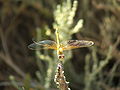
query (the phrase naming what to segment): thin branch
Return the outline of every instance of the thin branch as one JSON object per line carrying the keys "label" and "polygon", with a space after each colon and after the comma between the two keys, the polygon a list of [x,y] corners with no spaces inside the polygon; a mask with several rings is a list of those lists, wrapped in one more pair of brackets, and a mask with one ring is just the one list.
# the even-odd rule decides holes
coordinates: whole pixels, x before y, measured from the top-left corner
{"label": "thin branch", "polygon": [[25,77],[25,73],[16,65],[15,64],[12,60],[8,49],[5,37],[4,38],[3,33],[1,29],[0,30],[0,34],[2,42],[3,49],[5,53],[5,54],[1,52],[0,53],[0,58],[8,65],[16,72],[21,76],[24,78]]}
{"label": "thin branch", "polygon": [[57,66],[57,70],[54,80],[56,84],[57,84],[59,89],[62,90],[70,90],[69,86],[68,88],[68,83],[70,83],[66,81],[66,77],[64,76],[64,72],[62,62],[59,62]]}

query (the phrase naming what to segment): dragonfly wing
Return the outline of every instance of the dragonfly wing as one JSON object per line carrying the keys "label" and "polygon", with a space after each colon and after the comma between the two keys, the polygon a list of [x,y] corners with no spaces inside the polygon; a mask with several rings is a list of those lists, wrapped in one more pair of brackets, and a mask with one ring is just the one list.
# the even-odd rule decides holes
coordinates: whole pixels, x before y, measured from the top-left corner
{"label": "dragonfly wing", "polygon": [[33,43],[29,45],[28,44],[28,48],[32,50],[38,50],[46,48],[42,45],[36,44],[37,43]]}
{"label": "dragonfly wing", "polygon": [[27,47],[30,49],[34,50],[47,49],[56,49],[56,42],[49,40],[45,40],[37,42],[33,41],[34,43],[31,44]]}
{"label": "dragonfly wing", "polygon": [[88,47],[93,45],[95,43],[91,41],[81,40],[68,40],[70,41],[65,41],[67,42],[63,43],[62,47],[63,45],[63,50],[67,50],[79,48],[84,47]]}

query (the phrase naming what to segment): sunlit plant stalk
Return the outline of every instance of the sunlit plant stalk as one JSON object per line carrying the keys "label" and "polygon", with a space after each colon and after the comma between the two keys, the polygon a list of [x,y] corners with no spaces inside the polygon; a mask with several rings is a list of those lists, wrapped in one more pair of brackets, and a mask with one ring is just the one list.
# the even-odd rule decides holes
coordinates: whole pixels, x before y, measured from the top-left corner
{"label": "sunlit plant stalk", "polygon": [[[77,1],[77,0],[74,1],[72,6],[71,1],[72,0],[68,0],[64,1],[61,5],[57,5],[57,8],[54,12],[54,16],[55,22],[53,23],[53,27],[55,30],[57,26],[59,28],[58,32],[60,33],[59,36],[60,36],[60,40],[63,41],[70,40],[72,38],[72,34],[79,32],[83,25],[83,21],[82,19],[78,20],[79,21],[75,24],[77,25],[74,25],[74,18],[77,7],[78,2]],[[36,51],[37,53],[37,57],[38,55],[39,59],[44,60],[48,62],[48,66],[47,73],[45,79],[44,85],[47,89],[50,88],[51,85],[51,81],[55,70],[57,59],[55,50],[53,53],[54,56],[53,57],[49,57],[49,55],[44,55],[41,53],[37,51]],[[53,34],[49,32],[51,32],[49,28],[48,27],[44,29],[46,29],[46,35],[50,36],[53,40],[55,37],[54,37],[55,35]],[[65,52],[66,55],[67,53],[65,60],[63,61],[69,60],[72,56],[71,51],[66,52],[68,53]],[[42,34],[38,34],[39,37]]]}

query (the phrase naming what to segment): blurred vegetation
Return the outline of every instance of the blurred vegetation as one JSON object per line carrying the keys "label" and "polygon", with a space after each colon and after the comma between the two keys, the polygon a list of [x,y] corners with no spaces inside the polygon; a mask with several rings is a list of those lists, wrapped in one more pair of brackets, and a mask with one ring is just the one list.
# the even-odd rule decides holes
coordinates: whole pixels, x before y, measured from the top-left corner
{"label": "blurred vegetation", "polygon": [[55,40],[54,28],[59,27],[60,36],[61,42],[69,39],[90,40],[94,41],[95,43],[94,47],[77,49],[72,51],[65,52],[66,59],[64,63],[64,69],[66,78],[69,82],[69,87],[73,90],[120,90],[120,15],[120,0],[79,0],[77,1],[63,0],[57,1],[59,0],[0,0],[0,90],[58,90],[54,82],[54,77],[56,70],[57,64],[57,59],[56,52],[50,50],[32,51],[27,48],[28,45],[32,43],[32,38],[36,39],[36,41],[49,39],[51,40]]}

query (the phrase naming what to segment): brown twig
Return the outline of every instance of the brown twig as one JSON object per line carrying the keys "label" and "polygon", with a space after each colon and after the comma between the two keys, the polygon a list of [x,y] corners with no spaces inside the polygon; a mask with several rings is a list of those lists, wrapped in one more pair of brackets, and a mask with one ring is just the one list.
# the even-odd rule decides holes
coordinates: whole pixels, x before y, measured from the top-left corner
{"label": "brown twig", "polygon": [[64,77],[64,72],[62,62],[59,62],[57,66],[57,70],[54,81],[55,81],[55,83],[59,86],[57,87],[61,90],[70,90],[69,86],[68,88],[68,83],[70,82],[67,82],[65,76]]}
{"label": "brown twig", "polygon": [[1,60],[2,60],[8,65],[21,76],[24,78],[25,77],[25,73],[16,65],[14,63],[12,60],[7,46],[5,36],[4,38],[3,33],[1,29],[0,30],[0,34],[2,42],[3,49],[5,53],[1,52],[0,51],[0,56]]}

